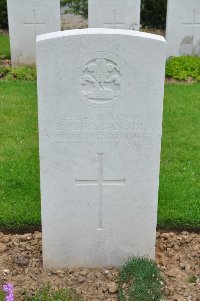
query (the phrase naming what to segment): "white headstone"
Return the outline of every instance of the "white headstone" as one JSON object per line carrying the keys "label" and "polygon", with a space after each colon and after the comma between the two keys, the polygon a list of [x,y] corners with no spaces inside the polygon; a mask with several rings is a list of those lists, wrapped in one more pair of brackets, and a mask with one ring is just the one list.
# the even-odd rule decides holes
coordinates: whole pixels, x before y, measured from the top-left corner
{"label": "white headstone", "polygon": [[88,23],[90,28],[108,28],[125,29],[140,30],[140,12],[141,0],[88,0]]}
{"label": "white headstone", "polygon": [[49,268],[57,268],[75,266],[87,267],[118,266],[131,255],[154,257],[157,214],[157,207],[161,138],[165,56],[166,44],[164,38],[159,36],[131,31],[107,29],[86,29],[68,31],[43,35],[38,37],[37,46],[38,93],[39,109],[40,162],[42,209],[43,245],[44,267]]}
{"label": "white headstone", "polygon": [[168,0],[167,25],[166,33],[167,45],[167,57],[173,56],[192,55],[196,55],[200,56],[200,0]]}
{"label": "white headstone", "polygon": [[54,31],[58,31],[61,29],[60,20],[60,0],[7,0],[8,13],[9,25],[9,31],[11,50],[11,55],[12,65],[16,66],[24,64],[29,65],[36,63],[36,37],[37,35]]}

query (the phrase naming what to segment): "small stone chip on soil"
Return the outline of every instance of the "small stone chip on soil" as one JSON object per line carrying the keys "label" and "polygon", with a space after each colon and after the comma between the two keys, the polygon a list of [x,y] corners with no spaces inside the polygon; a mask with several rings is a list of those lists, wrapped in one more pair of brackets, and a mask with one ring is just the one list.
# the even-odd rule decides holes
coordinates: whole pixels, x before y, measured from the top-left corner
{"label": "small stone chip on soil", "polygon": [[14,263],[15,263],[19,266],[28,266],[29,262],[29,259],[23,256],[16,255],[18,256],[14,256],[13,259]]}
{"label": "small stone chip on soil", "polygon": [[[0,285],[6,282],[13,283],[15,290],[15,300],[20,301],[24,301],[23,290],[27,289],[32,292],[42,287],[50,282],[54,289],[69,287],[76,291],[84,301],[117,301],[118,285],[118,269],[109,267],[102,269],[92,269],[80,268],[56,270],[56,271],[43,270],[42,265],[42,250],[41,233],[37,231],[34,233],[29,233],[22,235],[5,235],[0,232]],[[156,262],[164,277],[164,281],[165,301],[200,301],[200,234],[184,232],[178,234],[173,232],[157,233],[156,256]],[[127,288],[126,283],[123,288]]]}
{"label": "small stone chip on soil", "polygon": [[118,289],[117,284],[118,283],[112,282],[108,284],[108,289],[109,293],[112,293],[110,294],[116,293]]}

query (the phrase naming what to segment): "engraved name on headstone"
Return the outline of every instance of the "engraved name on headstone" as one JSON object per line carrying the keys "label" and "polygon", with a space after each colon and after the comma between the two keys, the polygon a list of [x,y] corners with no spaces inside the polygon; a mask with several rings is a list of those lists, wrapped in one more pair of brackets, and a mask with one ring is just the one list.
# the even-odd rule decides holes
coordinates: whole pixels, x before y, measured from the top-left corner
{"label": "engraved name on headstone", "polygon": [[164,87],[164,78],[166,42],[161,36],[117,29],[86,29],[68,31],[42,35],[37,38],[37,57],[40,157],[43,238],[43,259],[45,268],[59,268],[76,266],[87,267],[119,266],[130,256],[147,256],[154,259],[157,215],[157,207],[162,121],[162,110]]}
{"label": "engraved name on headstone", "polygon": [[140,12],[141,0],[88,0],[88,22],[90,28],[108,28],[125,29],[140,30]]}
{"label": "engraved name on headstone", "polygon": [[7,0],[8,11],[9,27],[9,31],[11,50],[11,57],[12,65],[16,66],[24,64],[30,65],[35,64],[36,56],[36,39],[37,35],[54,31],[60,30],[60,4],[59,0],[40,0],[42,1],[34,0]]}
{"label": "engraved name on headstone", "polygon": [[167,41],[167,57],[173,56],[192,55],[196,55],[200,56],[200,4],[199,0],[168,0],[167,25],[166,33]]}

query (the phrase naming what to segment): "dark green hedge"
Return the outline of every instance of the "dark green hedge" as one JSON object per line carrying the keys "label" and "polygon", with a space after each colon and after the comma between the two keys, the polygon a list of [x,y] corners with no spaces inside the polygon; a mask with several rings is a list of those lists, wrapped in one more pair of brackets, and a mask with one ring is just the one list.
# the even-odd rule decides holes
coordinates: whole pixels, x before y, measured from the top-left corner
{"label": "dark green hedge", "polygon": [[7,11],[7,1],[5,0],[0,0],[0,29],[7,29],[8,27]]}
{"label": "dark green hedge", "polygon": [[142,0],[141,9],[141,23],[143,27],[146,26],[152,28],[158,28],[165,29],[166,25],[167,4],[167,0]]}

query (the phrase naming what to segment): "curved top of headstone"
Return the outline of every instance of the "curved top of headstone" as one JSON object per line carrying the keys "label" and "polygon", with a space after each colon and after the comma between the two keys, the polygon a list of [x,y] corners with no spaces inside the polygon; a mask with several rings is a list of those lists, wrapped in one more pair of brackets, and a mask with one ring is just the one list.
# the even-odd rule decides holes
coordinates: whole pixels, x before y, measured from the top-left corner
{"label": "curved top of headstone", "polygon": [[48,40],[56,38],[61,38],[70,36],[87,35],[92,35],[96,34],[96,35],[100,34],[109,35],[116,35],[129,36],[142,38],[154,40],[167,43],[163,36],[142,32],[129,30],[117,29],[97,28],[90,28],[88,29],[78,29],[62,31],[54,32],[49,33],[37,36],[37,42]]}

